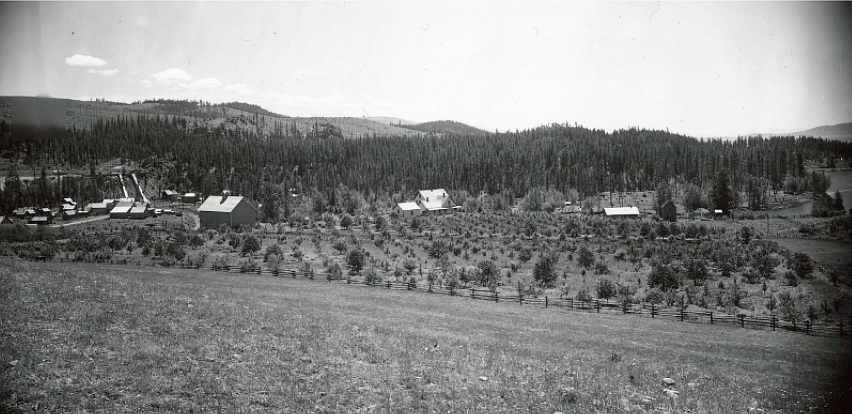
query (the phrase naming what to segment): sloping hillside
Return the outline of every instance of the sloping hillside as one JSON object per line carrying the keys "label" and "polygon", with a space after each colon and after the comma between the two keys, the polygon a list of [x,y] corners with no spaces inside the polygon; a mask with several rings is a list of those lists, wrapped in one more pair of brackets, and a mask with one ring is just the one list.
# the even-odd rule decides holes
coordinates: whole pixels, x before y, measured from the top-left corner
{"label": "sloping hillside", "polygon": [[468,125],[460,122],[449,120],[442,120],[440,121],[433,121],[410,125],[400,125],[404,128],[426,133],[445,134],[474,135],[486,135],[488,132]]}
{"label": "sloping hillside", "polygon": [[68,122],[79,127],[88,127],[97,119],[112,118],[119,115],[140,113],[176,117],[186,120],[188,129],[201,127],[252,130],[267,134],[273,133],[277,127],[284,128],[290,131],[295,128],[303,135],[308,135],[316,128],[326,128],[330,125],[345,138],[355,138],[372,135],[417,135],[416,132],[367,119],[350,117],[312,117],[308,118],[290,117],[275,114],[255,105],[239,103],[217,104],[210,105],[184,101],[150,102],[128,104],[105,102],[87,102],[68,100]]}
{"label": "sloping hillside", "polygon": [[794,133],[791,135],[800,136],[809,136],[846,141],[852,141],[852,122],[851,122],[828,126],[827,125],[814,128],[799,132]]}
{"label": "sloping hillside", "polygon": [[[185,123],[187,128],[217,128],[249,130],[264,134],[272,134],[278,127],[291,132],[296,129],[304,136],[308,136],[316,129],[332,129],[345,138],[355,138],[373,135],[392,136],[405,136],[420,135],[419,132],[364,118],[348,117],[312,117],[306,118],[290,117],[274,113],[256,105],[237,102],[221,104],[212,104],[198,101],[185,101],[163,100],[136,102],[131,104],[101,101],[65,100],[65,125],[69,128],[87,129],[97,121],[141,114],[155,115],[172,118]],[[49,106],[58,100],[51,98],[16,97],[1,97],[0,102],[0,117],[10,124],[15,124],[14,114],[19,113],[14,108]]]}

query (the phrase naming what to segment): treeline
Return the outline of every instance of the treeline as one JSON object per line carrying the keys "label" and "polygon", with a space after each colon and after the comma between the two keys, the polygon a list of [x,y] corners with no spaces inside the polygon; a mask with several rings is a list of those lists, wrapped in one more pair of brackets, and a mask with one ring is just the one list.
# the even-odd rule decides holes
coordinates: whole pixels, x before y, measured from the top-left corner
{"label": "treeline", "polygon": [[262,201],[270,192],[287,193],[292,187],[300,193],[315,192],[333,200],[335,190],[342,186],[368,195],[411,194],[421,188],[440,188],[477,194],[481,191],[523,198],[532,188],[551,189],[566,194],[574,192],[586,197],[604,191],[652,190],[661,183],[677,180],[705,188],[710,186],[719,172],[728,174],[733,191],[745,191],[757,178],[769,188],[779,190],[794,183],[797,190],[812,191],[813,180],[807,178],[805,162],[828,163],[839,157],[852,158],[852,143],[793,137],[741,138],[733,141],[697,139],[667,132],[631,128],[608,133],[602,130],[555,124],[522,131],[482,135],[456,135],[451,138],[380,136],[344,140],[337,132],[319,128],[309,134],[301,134],[283,119],[268,136],[255,131],[224,128],[190,128],[181,118],[139,114],[97,121],[90,129],[69,129],[61,139],[42,136],[4,137],[0,142],[0,152],[11,159],[26,154],[26,158],[51,164],[62,163],[86,167],[115,157],[151,164],[169,162],[164,178],[167,187],[209,194],[228,189]]}

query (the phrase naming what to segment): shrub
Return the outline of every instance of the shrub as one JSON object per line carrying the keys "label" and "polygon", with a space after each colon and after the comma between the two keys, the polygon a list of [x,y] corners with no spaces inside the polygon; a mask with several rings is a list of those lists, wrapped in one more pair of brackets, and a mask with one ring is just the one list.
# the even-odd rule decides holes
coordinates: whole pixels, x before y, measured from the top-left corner
{"label": "shrub", "polygon": [[[259,251],[261,247],[259,239],[249,234],[245,234],[243,238],[242,244],[242,248],[241,255],[249,255]],[[233,246],[236,248],[237,246]]]}
{"label": "shrub", "polygon": [[274,254],[274,253],[267,256],[266,259],[267,268],[273,272],[279,272],[281,262],[281,258],[278,254]]}
{"label": "shrub", "polygon": [[606,300],[613,298],[616,295],[617,291],[616,285],[611,281],[607,279],[601,279],[598,283],[596,287],[597,295],[598,298]]}
{"label": "shrub", "polygon": [[264,257],[264,262],[268,262],[270,256],[274,255],[278,257],[280,260],[280,256],[281,258],[283,252],[280,246],[276,243],[267,247]]}
{"label": "shrub", "polygon": [[804,318],[805,312],[802,305],[802,299],[801,297],[786,291],[783,291],[778,296],[778,314],[781,319],[792,323],[794,327]]}
{"label": "shrub", "polygon": [[583,302],[589,303],[592,299],[587,288],[584,288],[579,291],[575,297],[575,299],[580,301]]}
{"label": "shrub", "polygon": [[673,290],[678,288],[680,284],[679,279],[677,275],[670,265],[661,263],[658,263],[654,265],[648,277],[648,285],[653,288],[658,288],[664,291]]}
{"label": "shrub", "polygon": [[652,304],[657,305],[663,302],[665,298],[664,294],[661,290],[657,289],[652,289],[646,293],[645,297],[645,301]]}
{"label": "shrub", "polygon": [[365,259],[364,252],[357,248],[353,248],[347,255],[347,265],[350,272],[356,274],[360,273],[364,265]]}
{"label": "shrub", "polygon": [[601,261],[599,261],[595,264],[594,273],[600,275],[609,274],[610,270],[609,269],[605,262]]}
{"label": "shrub", "polygon": [[200,251],[196,251],[192,252],[187,255],[187,266],[197,268],[203,267],[206,262],[209,255],[207,251],[204,250]]}
{"label": "shrub", "polygon": [[557,274],[554,270],[554,262],[550,257],[544,256],[539,259],[539,261],[534,265],[533,274],[534,278],[541,288],[546,289],[553,287],[557,278]]}
{"label": "shrub", "polygon": [[242,273],[255,272],[258,268],[258,267],[254,260],[250,258],[242,259],[239,263],[240,272]]}
{"label": "shrub", "polygon": [[371,267],[371,268],[367,270],[364,274],[364,279],[366,284],[369,285],[373,285],[381,282],[381,278],[380,277],[374,268]]}
{"label": "shrub", "polygon": [[342,279],[342,270],[339,264],[335,261],[331,261],[328,265],[325,270],[328,280],[338,280]]}
{"label": "shrub", "polygon": [[798,277],[802,279],[807,279],[810,275],[814,268],[813,263],[810,257],[805,253],[795,253],[788,259],[787,263],[787,267],[795,272]]}
{"label": "shrub", "polygon": [[212,264],[212,268],[215,270],[221,270],[229,268],[229,261],[227,256],[223,254],[218,254],[213,257]]}
{"label": "shrub", "polygon": [[594,255],[586,246],[582,246],[579,250],[578,255],[578,264],[584,268],[589,269],[595,262]]}

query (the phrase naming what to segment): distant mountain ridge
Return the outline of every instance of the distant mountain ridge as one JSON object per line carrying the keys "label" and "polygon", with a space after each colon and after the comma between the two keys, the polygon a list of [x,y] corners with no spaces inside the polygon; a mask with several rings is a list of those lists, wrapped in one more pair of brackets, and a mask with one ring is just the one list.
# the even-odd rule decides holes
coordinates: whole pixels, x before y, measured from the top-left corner
{"label": "distant mountain ridge", "polygon": [[793,132],[767,133],[751,133],[746,136],[762,136],[766,137],[773,136],[793,136],[797,137],[802,136],[818,137],[831,140],[848,141],[852,141],[852,122],[848,122],[834,125],[826,125],[820,126],[803,131]]}
{"label": "distant mountain ridge", "polygon": [[404,125],[409,125],[418,124],[418,122],[404,119],[400,118],[383,116],[375,116],[373,117],[363,117],[366,119],[395,126]]}
{"label": "distant mountain ridge", "polygon": [[803,131],[793,133],[790,135],[801,136],[809,136],[820,137],[828,139],[835,139],[848,141],[852,139],[852,122],[845,123],[832,125],[825,125]]}
{"label": "distant mountain ridge", "polygon": [[449,120],[441,120],[439,121],[433,121],[410,125],[401,125],[401,127],[426,133],[445,134],[474,135],[487,135],[489,132],[471,126],[460,122]]}
{"label": "distant mountain ridge", "polygon": [[17,124],[45,124],[43,117],[21,116],[21,114],[38,114],[48,109],[52,112],[58,112],[58,119],[50,122],[66,128],[89,128],[99,121],[142,115],[150,115],[164,117],[185,123],[187,128],[223,128],[229,130],[249,130],[261,134],[271,134],[278,130],[285,129],[292,134],[296,129],[305,137],[317,129],[334,131],[344,138],[357,138],[375,135],[384,136],[420,136],[421,132],[365,118],[349,117],[292,117],[275,113],[253,104],[239,102],[217,103],[188,100],[154,99],[131,103],[110,102],[105,100],[83,101],[70,99],[31,97],[1,96],[0,101],[0,118],[13,127]]}

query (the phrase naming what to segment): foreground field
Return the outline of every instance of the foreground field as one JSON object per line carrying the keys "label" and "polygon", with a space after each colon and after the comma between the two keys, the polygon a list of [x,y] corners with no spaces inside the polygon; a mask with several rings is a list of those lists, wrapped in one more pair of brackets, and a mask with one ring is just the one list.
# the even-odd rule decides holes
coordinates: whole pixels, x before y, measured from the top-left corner
{"label": "foreground field", "polygon": [[[409,292],[388,291],[312,281],[157,268],[40,264],[4,259],[0,261],[0,314],[1,410],[28,412],[100,411],[105,412],[169,411],[354,412],[691,412],[708,413],[758,411],[799,412],[840,412],[851,403],[849,340],[614,316],[555,311]],[[668,377],[676,382],[666,393],[661,381]]]}

